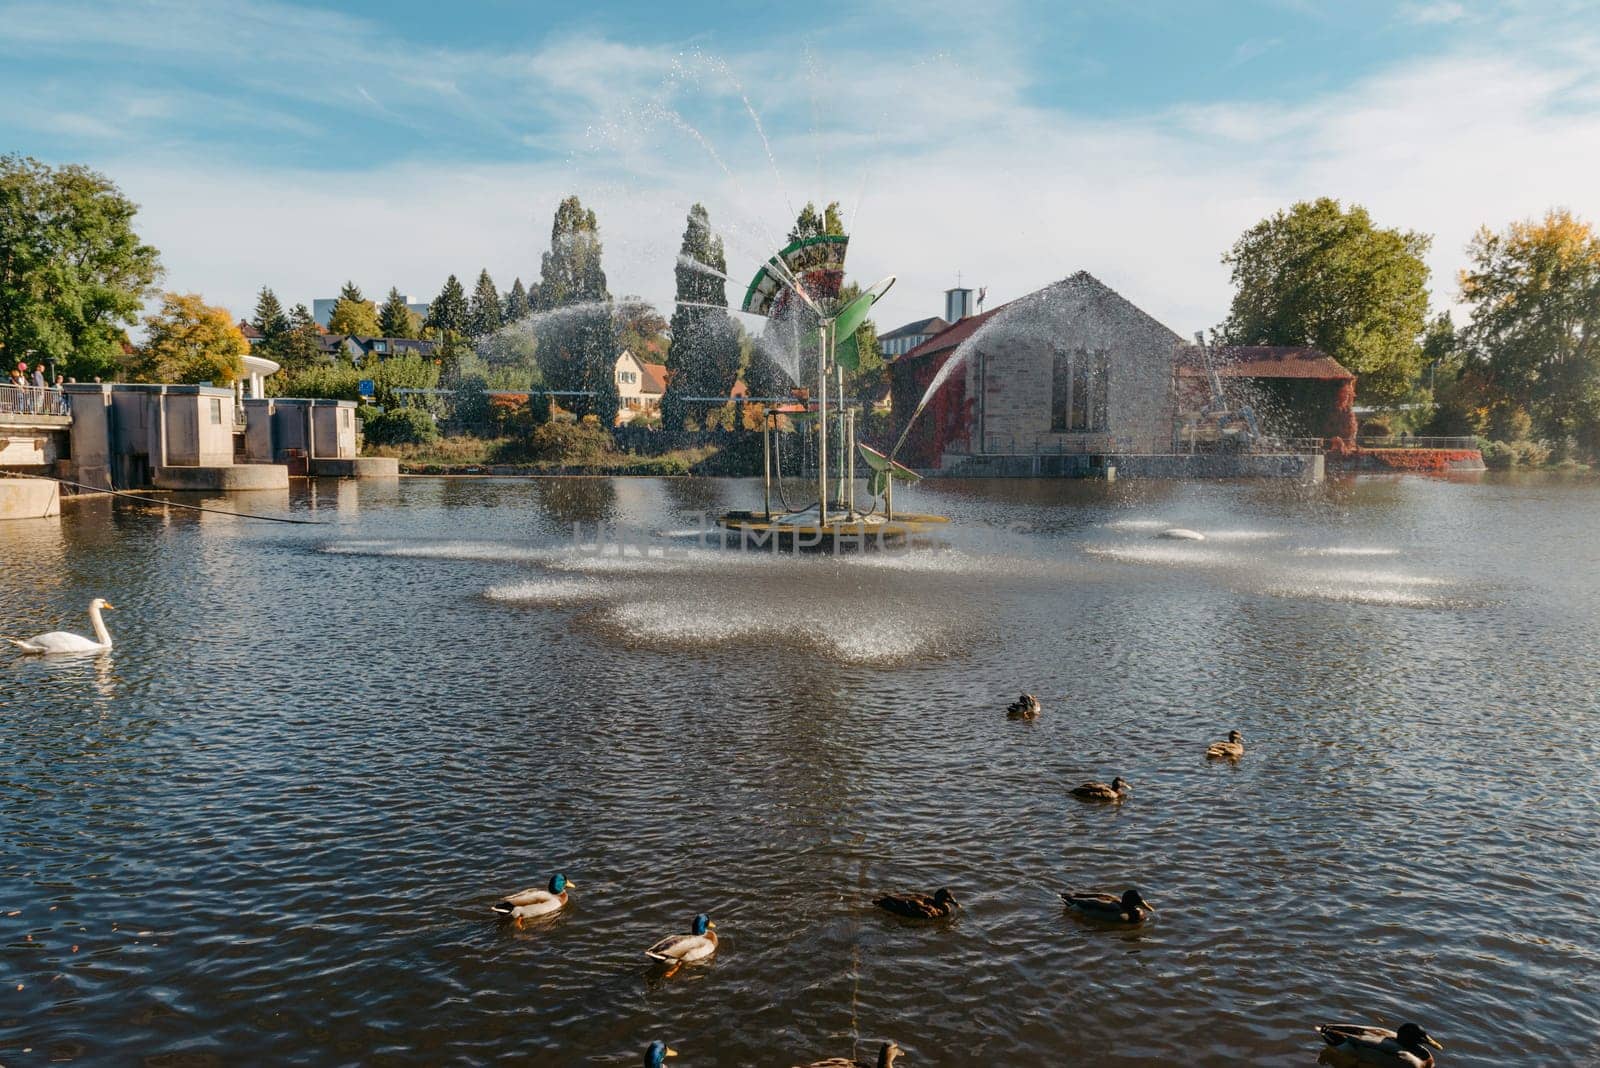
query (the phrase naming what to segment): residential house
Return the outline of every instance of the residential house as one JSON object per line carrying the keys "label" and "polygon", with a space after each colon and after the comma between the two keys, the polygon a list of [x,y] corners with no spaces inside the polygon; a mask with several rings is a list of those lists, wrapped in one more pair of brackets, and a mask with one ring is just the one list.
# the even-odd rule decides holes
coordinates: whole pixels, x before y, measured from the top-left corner
{"label": "residential house", "polygon": [[625,349],[617,358],[614,372],[620,400],[618,422],[626,424],[641,414],[658,409],[665,389],[667,373],[664,365],[641,361]]}

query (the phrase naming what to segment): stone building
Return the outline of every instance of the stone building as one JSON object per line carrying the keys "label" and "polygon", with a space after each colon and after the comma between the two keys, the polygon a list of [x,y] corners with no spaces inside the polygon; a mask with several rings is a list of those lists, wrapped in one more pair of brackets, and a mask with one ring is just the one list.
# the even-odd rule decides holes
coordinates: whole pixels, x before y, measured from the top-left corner
{"label": "stone building", "polygon": [[[906,425],[931,383],[943,372],[948,375],[914,426],[899,457],[913,467],[939,468],[965,455],[1153,453],[1171,450],[1176,411],[1173,386],[1174,359],[1183,339],[1084,271],[1052,285],[946,328],[891,364],[894,419],[897,431]],[[946,371],[945,364],[959,357],[960,363]]]}

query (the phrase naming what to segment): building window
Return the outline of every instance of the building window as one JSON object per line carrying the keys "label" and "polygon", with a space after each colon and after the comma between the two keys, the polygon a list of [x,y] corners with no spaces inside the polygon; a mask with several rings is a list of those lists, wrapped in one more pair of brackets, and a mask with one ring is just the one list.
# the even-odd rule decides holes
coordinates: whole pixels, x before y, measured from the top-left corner
{"label": "building window", "polygon": [[1051,430],[1058,433],[1102,432],[1107,426],[1107,396],[1108,360],[1105,351],[1091,352],[1080,350],[1072,353],[1057,352],[1054,357],[1052,383]]}
{"label": "building window", "polygon": [[220,398],[210,398],[210,422],[214,425],[220,425],[222,422],[222,406]]}

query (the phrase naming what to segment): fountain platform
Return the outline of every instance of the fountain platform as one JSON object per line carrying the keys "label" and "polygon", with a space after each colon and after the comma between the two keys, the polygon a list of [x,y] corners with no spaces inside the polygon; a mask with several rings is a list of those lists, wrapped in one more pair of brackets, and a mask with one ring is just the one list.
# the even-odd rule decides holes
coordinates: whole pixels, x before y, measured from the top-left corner
{"label": "fountain platform", "polygon": [[832,515],[826,522],[820,522],[814,508],[796,512],[730,511],[719,517],[718,524],[725,531],[737,533],[748,547],[772,545],[784,549],[833,549],[853,543],[863,547],[898,544],[948,522],[948,517],[922,513],[898,513],[892,518],[879,514]]}

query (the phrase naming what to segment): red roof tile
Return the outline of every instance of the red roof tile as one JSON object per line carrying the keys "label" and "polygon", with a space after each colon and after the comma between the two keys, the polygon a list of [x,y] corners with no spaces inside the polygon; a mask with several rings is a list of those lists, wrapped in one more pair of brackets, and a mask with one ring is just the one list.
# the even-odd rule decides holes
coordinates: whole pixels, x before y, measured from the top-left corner
{"label": "red roof tile", "polygon": [[982,313],[966,318],[946,328],[931,338],[899,357],[901,361],[920,358],[945,352],[954,349],[978,330],[980,326],[1009,305],[1003,304]]}
{"label": "red roof tile", "polygon": [[667,370],[664,364],[639,362],[643,372],[641,383],[641,392],[650,393],[664,393],[666,386]]}

